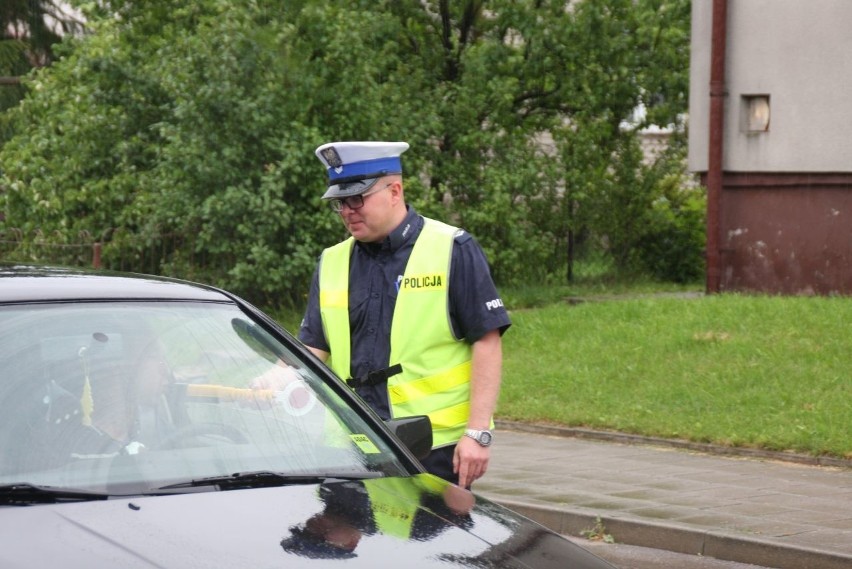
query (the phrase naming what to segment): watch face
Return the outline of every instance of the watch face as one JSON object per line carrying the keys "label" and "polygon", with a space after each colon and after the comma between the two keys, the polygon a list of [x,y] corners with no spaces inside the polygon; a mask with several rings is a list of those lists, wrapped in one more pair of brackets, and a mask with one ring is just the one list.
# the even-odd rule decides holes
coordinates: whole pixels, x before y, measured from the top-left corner
{"label": "watch face", "polygon": [[486,446],[490,445],[492,440],[492,435],[490,432],[484,431],[480,433],[478,441],[483,445]]}

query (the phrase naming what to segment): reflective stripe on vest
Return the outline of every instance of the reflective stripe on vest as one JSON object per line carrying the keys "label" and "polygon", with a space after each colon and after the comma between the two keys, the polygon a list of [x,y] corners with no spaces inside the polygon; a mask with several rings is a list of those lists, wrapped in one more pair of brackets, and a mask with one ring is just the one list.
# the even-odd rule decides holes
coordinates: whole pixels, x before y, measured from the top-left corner
{"label": "reflective stripe on vest", "polygon": [[[432,421],[433,435],[433,448],[454,444],[463,436],[469,414],[471,346],[453,336],[450,324],[448,300],[449,271],[456,228],[427,218],[416,242],[399,285],[391,329],[391,347],[389,364],[402,363],[403,372],[389,378],[388,393],[392,417],[428,415]],[[327,364],[343,379],[350,377],[351,351],[348,306],[349,257],[355,240],[351,238],[323,252],[320,270],[320,310],[331,354]]]}

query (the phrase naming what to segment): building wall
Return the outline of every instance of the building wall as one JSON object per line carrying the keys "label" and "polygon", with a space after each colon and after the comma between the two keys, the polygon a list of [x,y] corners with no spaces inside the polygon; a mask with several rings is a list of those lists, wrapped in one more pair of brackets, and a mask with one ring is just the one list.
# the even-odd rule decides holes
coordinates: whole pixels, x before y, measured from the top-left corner
{"label": "building wall", "polygon": [[[852,83],[852,32],[852,0],[728,0],[722,183],[718,201],[718,252],[719,268],[718,289],[713,288],[708,277],[708,290],[798,294],[852,294]],[[706,181],[709,150],[710,68],[713,0],[693,0],[690,98],[689,167]],[[769,96],[769,125],[767,131],[751,132],[746,128],[746,96]]]}
{"label": "building wall", "polygon": [[[852,170],[852,56],[852,32],[852,0],[728,0],[725,119],[723,170],[730,172],[847,172]],[[710,55],[712,0],[693,0],[690,99],[689,168],[699,172],[707,170],[708,149]],[[749,134],[743,129],[744,96],[765,94],[770,96],[770,126],[767,132]]]}
{"label": "building wall", "polygon": [[782,174],[729,174],[724,177],[724,197],[720,211],[722,234],[720,239],[721,273],[720,291],[745,291],[797,295],[852,295],[852,225],[849,221],[849,213],[852,209],[852,176],[831,174],[798,175]]}

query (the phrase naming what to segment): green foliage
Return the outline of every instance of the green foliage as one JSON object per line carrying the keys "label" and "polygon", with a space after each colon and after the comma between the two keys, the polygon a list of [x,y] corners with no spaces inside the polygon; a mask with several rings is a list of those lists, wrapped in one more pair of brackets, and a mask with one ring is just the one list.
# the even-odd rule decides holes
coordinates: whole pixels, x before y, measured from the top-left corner
{"label": "green foliage", "polygon": [[[25,42],[15,39],[0,40],[0,76],[16,77],[23,75],[29,71],[30,67],[27,61],[27,52]],[[0,85],[0,113],[16,105],[23,97],[25,92],[22,85]],[[4,115],[0,114],[0,144],[11,136],[11,130]]]}
{"label": "green foliage", "polygon": [[[82,24],[64,10],[61,2],[45,0],[4,0],[0,13],[0,77],[20,77],[25,75],[34,67],[48,64],[54,57],[53,46],[60,41],[61,35],[81,32]],[[25,94],[24,86],[12,84],[0,85],[0,145],[11,136],[12,131],[6,118],[2,113],[18,104]]]}
{"label": "green foliage", "polygon": [[601,541],[610,544],[616,543],[614,537],[610,534],[608,532],[602,519],[598,516],[593,527],[580,532],[580,535],[591,541]]}
{"label": "green foliage", "polygon": [[704,255],[706,236],[705,229],[706,207],[706,194],[702,188],[683,185],[677,177],[662,180],[663,191],[653,204],[648,214],[649,223],[646,231],[637,244],[638,256],[643,269],[659,280],[681,283],[695,282],[704,275],[705,263]]}
{"label": "green foliage", "polygon": [[[302,298],[319,251],[343,237],[343,227],[319,201],[325,176],[312,150],[330,140],[377,139],[407,140],[413,148],[404,156],[407,198],[422,212],[463,226],[482,242],[500,284],[553,280],[553,274],[570,275],[574,243],[596,244],[623,266],[641,266],[638,248],[693,234],[680,212],[689,211],[672,181],[683,164],[644,165],[634,135],[644,122],[627,123],[640,103],[655,122],[680,128],[679,117],[686,107],[689,0],[604,0],[566,5],[564,0],[523,3],[506,0],[449,2],[332,0],[279,3],[271,0],[154,0],[142,3],[121,0],[107,4],[78,2],[86,12],[90,34],[64,42],[59,62],[29,78],[27,98],[7,116],[17,134],[0,151],[6,224],[24,232],[71,235],[84,231],[105,241],[103,260],[107,266],[188,277],[227,286],[261,303],[291,305]],[[679,274],[686,271],[642,263],[658,274]]]}
{"label": "green foliage", "polygon": [[683,169],[685,149],[682,137],[675,136],[669,142],[669,146],[652,162],[647,162],[635,138],[623,137],[618,142],[620,160],[614,161],[601,178],[589,207],[595,218],[592,223],[598,233],[605,236],[604,248],[609,252],[617,270],[623,274],[646,274],[656,279],[684,283],[696,281],[704,272],[705,222],[706,195],[704,189],[690,183]]}

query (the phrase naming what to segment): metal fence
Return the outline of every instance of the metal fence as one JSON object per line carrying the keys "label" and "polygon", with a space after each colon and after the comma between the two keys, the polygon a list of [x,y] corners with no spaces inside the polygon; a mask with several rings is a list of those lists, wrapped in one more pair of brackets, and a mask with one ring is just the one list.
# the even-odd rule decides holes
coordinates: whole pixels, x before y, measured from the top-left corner
{"label": "metal fence", "polygon": [[29,233],[17,228],[8,228],[0,230],[0,260],[7,262],[49,264],[72,266],[90,266],[96,268],[100,268],[102,264],[102,242],[98,240],[88,232],[82,231],[75,234],[67,234],[57,231],[46,233],[38,229]]}
{"label": "metal fence", "polygon": [[0,262],[100,268],[150,274],[158,274],[189,279],[215,280],[226,275],[239,259],[233,253],[225,252],[210,253],[195,241],[197,232],[190,230],[180,234],[161,232],[156,229],[139,234],[122,228],[109,229],[96,235],[87,231],[71,232],[33,230],[28,232],[15,228],[0,228]]}

